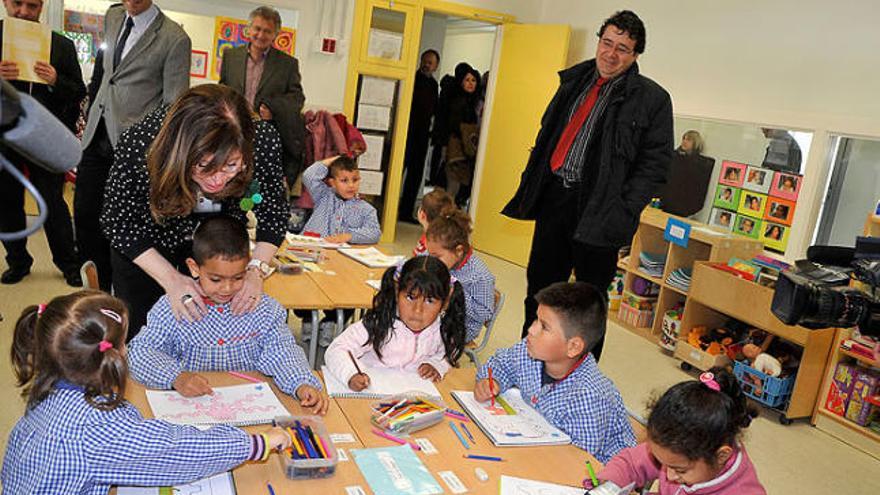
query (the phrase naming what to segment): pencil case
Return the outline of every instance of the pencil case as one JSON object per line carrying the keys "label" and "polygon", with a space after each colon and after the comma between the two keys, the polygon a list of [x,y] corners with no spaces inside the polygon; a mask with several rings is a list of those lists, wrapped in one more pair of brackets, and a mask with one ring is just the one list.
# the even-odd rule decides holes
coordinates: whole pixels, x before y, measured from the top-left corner
{"label": "pencil case", "polygon": [[289,479],[303,479],[326,478],[334,475],[338,461],[338,454],[332,442],[322,419],[318,416],[310,415],[306,416],[281,416],[274,418],[275,425],[288,431],[293,443],[293,447],[287,449],[278,456],[281,460],[282,468]]}
{"label": "pencil case", "polygon": [[426,396],[416,393],[403,393],[379,400],[371,405],[371,420],[372,424],[388,432],[395,434],[409,434],[437,424],[443,420],[446,406],[439,398]]}

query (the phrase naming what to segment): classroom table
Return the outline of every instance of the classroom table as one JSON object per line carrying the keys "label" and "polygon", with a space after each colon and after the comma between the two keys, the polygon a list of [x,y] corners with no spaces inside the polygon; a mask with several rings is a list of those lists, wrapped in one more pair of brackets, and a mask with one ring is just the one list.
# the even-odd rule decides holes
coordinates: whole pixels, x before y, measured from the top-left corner
{"label": "classroom table", "polygon": [[[334,475],[328,478],[309,480],[288,480],[283,470],[278,453],[272,453],[266,462],[247,462],[232,470],[238,495],[267,495],[266,481],[269,481],[277,494],[298,493],[327,493],[344,494],[346,486],[357,485],[368,486],[353,460],[340,461]],[[322,417],[329,434],[349,434],[355,440],[350,443],[336,443],[335,448],[345,450],[347,455],[350,448],[363,448],[358,435],[351,426],[335,401],[331,400],[327,415]],[[153,414],[147,402],[144,386],[129,378],[126,388],[126,399],[138,408],[145,417],[152,418]],[[248,375],[266,380],[287,410],[293,415],[310,414],[299,405],[298,400],[279,391],[271,380],[256,372],[247,372]],[[249,382],[224,372],[200,372],[212,386],[235,385]],[[242,428],[250,433],[256,433],[266,429],[269,425],[261,425]]]}
{"label": "classroom table", "polygon": [[[590,461],[597,471],[602,465],[592,455],[571,445],[526,447],[495,447],[485,434],[472,422],[464,422],[476,441],[471,443],[471,450],[466,450],[447,423],[452,419],[447,417],[443,422],[413,434],[412,438],[426,438],[438,449],[438,454],[416,453],[447,493],[451,492],[437,474],[440,471],[452,470],[468,489],[468,493],[479,494],[497,494],[501,474],[518,477],[579,487],[586,474],[585,461]],[[371,433],[370,405],[374,400],[337,398],[336,401],[365,447],[370,448],[392,446],[397,444]],[[447,407],[462,410],[450,393],[454,390],[473,390],[475,375],[473,368],[453,368],[437,386]],[[503,462],[485,461],[462,458],[465,453],[503,457]],[[477,467],[483,468],[490,477],[485,483],[478,480],[474,472]],[[460,427],[457,419],[455,424]]]}

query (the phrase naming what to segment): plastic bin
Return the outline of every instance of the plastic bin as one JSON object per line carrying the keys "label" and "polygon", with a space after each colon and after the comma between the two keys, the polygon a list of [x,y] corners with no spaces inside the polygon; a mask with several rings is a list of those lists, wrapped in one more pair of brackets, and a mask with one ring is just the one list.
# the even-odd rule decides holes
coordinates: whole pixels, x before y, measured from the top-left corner
{"label": "plastic bin", "polygon": [[310,427],[315,435],[321,438],[317,439],[327,454],[327,458],[295,458],[287,452],[283,452],[278,456],[281,461],[282,467],[288,479],[303,479],[326,478],[334,475],[339,458],[334,445],[321,418],[317,416],[281,416],[275,418],[275,425],[283,428],[294,427],[297,422],[304,427]]}
{"label": "plastic bin", "polygon": [[749,366],[746,362],[734,361],[734,371],[735,375],[746,395],[769,407],[779,408],[788,401],[793,391],[796,375],[791,375],[784,377],[773,377]]}
{"label": "plastic bin", "polygon": [[442,421],[446,410],[445,404],[438,398],[425,396],[415,393],[405,393],[386,398],[371,405],[371,422],[377,427],[394,434],[408,434],[434,425]]}

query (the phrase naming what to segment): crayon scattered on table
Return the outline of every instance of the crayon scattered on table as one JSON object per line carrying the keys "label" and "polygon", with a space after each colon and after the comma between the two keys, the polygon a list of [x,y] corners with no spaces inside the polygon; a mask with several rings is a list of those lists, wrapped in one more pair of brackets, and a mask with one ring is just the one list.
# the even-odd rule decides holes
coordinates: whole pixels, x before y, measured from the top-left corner
{"label": "crayon scattered on table", "polygon": [[459,440],[465,448],[466,449],[470,449],[470,447],[466,440],[457,427],[454,422],[450,421],[448,424],[454,432],[458,438]]}
{"label": "crayon scattered on table", "polygon": [[483,460],[501,462],[504,460],[500,457],[482,455],[470,454],[463,454],[463,457],[466,458],[479,460]]}

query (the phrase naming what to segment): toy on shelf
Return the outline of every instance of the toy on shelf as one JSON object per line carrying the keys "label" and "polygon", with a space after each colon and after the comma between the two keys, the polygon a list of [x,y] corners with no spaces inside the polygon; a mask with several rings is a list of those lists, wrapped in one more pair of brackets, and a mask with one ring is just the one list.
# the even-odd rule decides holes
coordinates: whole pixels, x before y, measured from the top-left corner
{"label": "toy on shelf", "polygon": [[672,309],[665,312],[662,323],[662,333],[660,339],[660,346],[664,349],[670,351],[674,351],[678,342],[683,310],[683,304],[679,303]]}

